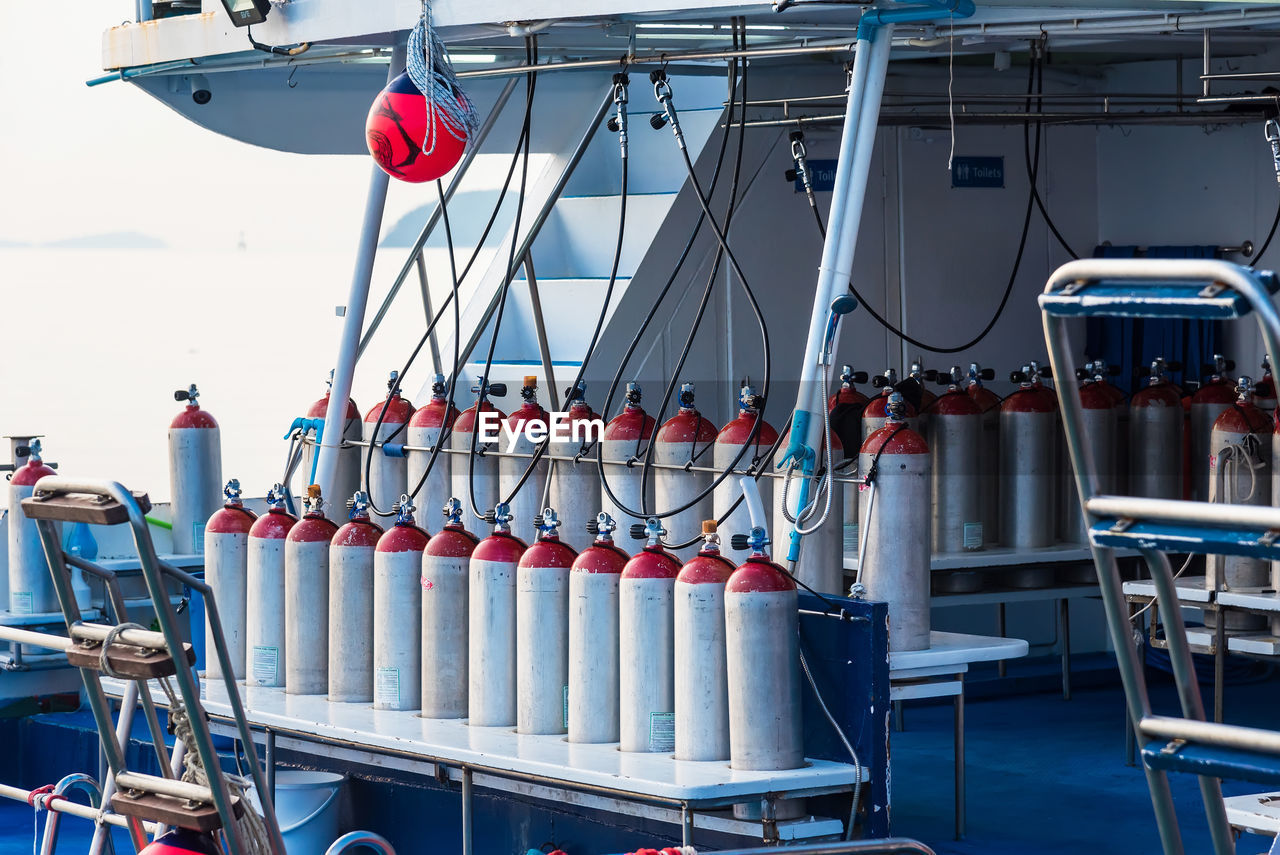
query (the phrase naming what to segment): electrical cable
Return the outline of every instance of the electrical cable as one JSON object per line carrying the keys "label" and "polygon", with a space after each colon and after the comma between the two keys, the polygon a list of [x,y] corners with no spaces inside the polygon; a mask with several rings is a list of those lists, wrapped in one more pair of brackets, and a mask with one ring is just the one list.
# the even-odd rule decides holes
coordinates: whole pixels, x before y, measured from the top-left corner
{"label": "electrical cable", "polygon": [[[1027,179],[1036,204],[1046,225],[1062,248],[1074,259],[1079,259],[1079,255],[1072,249],[1055,224],[1038,190],[1038,159],[1033,170],[1030,146],[1024,133],[1024,157]],[[1029,55],[1029,70],[1037,76],[1036,90],[1038,94],[1043,95],[1043,55],[1045,36],[1038,43],[1034,43]],[[1035,112],[1037,116],[1042,114],[1042,99],[1038,97],[1035,101]],[[1036,121],[1037,135],[1040,133],[1042,122],[1038,117]],[[1027,112],[1031,112],[1031,101],[1027,100]]]}
{"label": "electrical cable", "polygon": [[[1002,315],[1011,296],[1026,248],[1031,218],[1035,204],[1035,192],[1029,192],[1019,244],[1007,284],[994,314],[985,326],[975,337],[961,345],[950,347],[935,346],[909,335],[876,312],[853,284],[849,282],[849,290],[859,302],[862,308],[882,327],[896,337],[916,347],[935,353],[959,353],[970,349],[983,341],[990,333]],[[1041,125],[1037,121],[1034,149],[1032,179],[1030,183],[1033,191],[1038,173],[1041,133]],[[1035,73],[1033,64],[1028,82],[1028,112],[1034,89]],[[826,229],[815,205],[811,205],[820,232],[825,241]],[[1023,120],[1024,142],[1028,139],[1030,132],[1030,120]]]}
{"label": "electrical cable", "polygon": [[[537,71],[527,75],[526,88],[526,112],[524,120],[524,142],[520,185],[506,272],[502,283],[484,368],[478,386],[478,396],[476,405],[477,425],[488,390],[490,373],[511,284],[517,272],[516,255],[523,207],[527,190],[528,167],[530,151],[530,132],[532,109],[536,87]],[[477,517],[484,518],[486,514],[479,509],[475,495],[475,464],[479,431],[472,430],[468,460],[468,501],[473,512]],[[532,67],[537,65],[536,35],[529,35],[525,39],[527,61]]]}
{"label": "electrical cable", "polygon": [[1253,257],[1252,262],[1255,267],[1270,246],[1280,224],[1280,202],[1278,202],[1276,212],[1268,233],[1261,247]]}

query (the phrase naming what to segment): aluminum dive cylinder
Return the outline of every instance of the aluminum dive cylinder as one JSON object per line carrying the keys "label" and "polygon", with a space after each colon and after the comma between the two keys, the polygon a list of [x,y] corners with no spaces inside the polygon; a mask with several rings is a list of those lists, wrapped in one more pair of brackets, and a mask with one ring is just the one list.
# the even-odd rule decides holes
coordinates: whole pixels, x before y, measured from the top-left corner
{"label": "aluminum dive cylinder", "polygon": [[1004,544],[1014,548],[1034,548],[1054,544],[1057,533],[1057,508],[1060,498],[1058,454],[1058,411],[1056,395],[1040,381],[1047,371],[1033,361],[1020,371],[1011,372],[1010,379],[1021,385],[1001,403],[1000,426],[1000,478],[1001,536]]}
{"label": "aluminum dive cylinder", "polygon": [[644,526],[645,547],[628,561],[621,575],[619,596],[620,656],[620,702],[619,731],[621,751],[667,753],[674,750],[674,583],[680,569],[679,561],[663,547],[662,540],[666,533],[657,519],[650,519]]}
{"label": "aluminum dive cylinder", "polygon": [[[709,490],[712,480],[711,472],[682,469],[686,466],[706,467],[710,456],[705,453],[713,444],[717,435],[714,425],[702,416],[695,406],[694,384],[684,383],[679,394],[679,412],[659,428],[654,439],[653,463],[664,466],[654,471],[655,506],[661,513],[684,506],[705,490],[708,494],[688,508],[665,518],[665,526],[670,533],[670,542],[681,543],[696,539],[703,519],[710,517],[714,506]],[[683,551],[690,556],[697,550],[692,545]]]}
{"label": "aluminum dive cylinder", "polygon": [[[349,519],[331,538],[329,551],[328,666],[328,697],[331,702],[364,703],[373,701],[374,611],[374,571],[376,548],[385,531],[370,520],[368,495],[359,490],[348,501]],[[386,621],[387,615],[379,613],[379,622]]]}
{"label": "aluminum dive cylinder", "polygon": [[1000,440],[999,431],[1001,398],[984,385],[984,381],[995,379],[994,369],[982,368],[978,363],[970,363],[965,388],[967,393],[982,413],[982,437],[979,455],[979,486],[984,545],[998,545],[1000,541],[999,523],[1000,519],[999,492]]}
{"label": "aluminum dive cylinder", "polygon": [[889,421],[865,441],[860,451],[859,470],[864,475],[859,518],[863,521],[858,578],[868,598],[889,603],[889,649],[897,651],[929,648],[930,620],[930,503],[931,461],[928,445],[906,422],[906,402],[895,392],[889,400]]}
{"label": "aluminum dive cylinder", "polygon": [[1132,396],[1130,403],[1130,464],[1128,488],[1132,495],[1160,499],[1182,499],[1182,434],[1184,417],[1180,392],[1168,379],[1165,360],[1157,359],[1152,362],[1146,385]]}
{"label": "aluminum dive cylinder", "polygon": [[[334,480],[333,494],[339,496],[350,496],[361,489],[361,467],[363,450],[358,444],[341,447],[338,454]],[[362,438],[362,420],[356,403],[349,398],[343,424],[342,439],[346,442],[359,442]],[[313,459],[319,443],[307,442],[302,457],[303,476],[309,481],[313,468]],[[323,420],[326,415],[330,396],[327,392],[324,397],[314,402],[306,413],[306,418]],[[332,385],[332,370],[328,383]]]}
{"label": "aluminum dive cylinder", "polygon": [[187,401],[187,406],[171,421],[168,432],[173,550],[180,554],[198,554],[203,552],[203,537],[207,521],[221,506],[222,476],[220,434],[218,423],[211,414],[201,408],[197,400],[200,393],[194,383],[187,389],[174,392],[175,401]]}
{"label": "aluminum dive cylinder", "polygon": [[421,686],[421,713],[424,718],[441,719],[459,719],[468,717],[468,688],[469,562],[478,541],[463,525],[464,505],[456,498],[450,498],[444,507],[445,524],[427,543],[421,559],[421,660],[423,667]]}
{"label": "aluminum dive cylinder", "polygon": [[[235,680],[245,679],[246,647],[247,597],[249,533],[257,518],[255,514],[243,507],[239,479],[230,479],[224,487],[224,507],[212,515],[206,526],[204,543],[205,567],[205,580],[214,593],[228,655]],[[205,633],[206,675],[209,680],[221,680],[223,676],[220,660],[215,651],[214,629],[212,623],[206,620]]]}
{"label": "aluminum dive cylinder", "polygon": [[267,493],[267,511],[254,522],[248,534],[246,643],[247,647],[246,685],[280,688],[285,685],[286,641],[286,540],[297,519],[286,510],[285,487],[277,483]]}
{"label": "aluminum dive cylinder", "polygon": [[959,366],[954,366],[949,377],[948,391],[934,400],[924,414],[930,418],[932,440],[929,444],[931,458],[932,548],[935,553],[981,550],[984,542],[980,482],[981,447],[983,436],[983,415],[977,404],[963,388],[966,377]]}
{"label": "aluminum dive cylinder", "polygon": [[1208,501],[1209,491],[1210,448],[1213,426],[1219,416],[1233,405],[1236,399],[1235,386],[1227,373],[1234,369],[1234,363],[1219,354],[1214,354],[1214,364],[1204,366],[1208,378],[1192,396],[1190,417],[1191,427],[1191,499],[1198,501]]}
{"label": "aluminum dive cylinder", "polygon": [[602,434],[598,417],[584,399],[585,383],[580,381],[577,387],[567,390],[566,396],[568,408],[567,417],[568,442],[552,442],[548,449],[557,456],[575,458],[571,460],[556,460],[551,465],[551,482],[549,504],[556,509],[564,531],[577,533],[584,531],[588,523],[594,521],[601,508],[601,489],[595,459],[595,444],[600,441]]}
{"label": "aluminum dive cylinder", "polygon": [[683,565],[674,584],[674,666],[675,760],[726,761],[730,756],[725,622],[725,584],[736,569],[733,562],[721,555],[716,520],[703,522],[703,545],[696,556]]}
{"label": "aluminum dive cylinder", "polygon": [[328,693],[329,550],[338,526],[323,515],[324,501],[318,485],[310,485],[305,500],[306,514],[290,530],[285,542],[285,687],[288,694],[315,695]]}
{"label": "aluminum dive cylinder", "polygon": [[640,463],[646,444],[651,440],[656,421],[641,407],[642,393],[638,384],[633,382],[627,385],[624,409],[606,425],[601,445],[601,458],[609,489],[601,488],[601,506],[620,526],[641,518],[623,509],[620,504],[637,511],[643,508],[654,509],[652,484],[644,485]]}
{"label": "aluminum dive cylinder", "polygon": [[[1273,439],[1273,419],[1253,403],[1251,378],[1242,375],[1236,383],[1237,398],[1232,407],[1224,411],[1215,422],[1211,438],[1210,475],[1210,502],[1235,504],[1268,505],[1272,495],[1271,454]],[[1221,579],[1221,587],[1228,590],[1267,586],[1270,576],[1267,563],[1264,559],[1235,555],[1210,555],[1207,561],[1206,587],[1214,591]],[[1227,628],[1242,629],[1260,625],[1253,615],[1231,613],[1227,620]],[[1216,614],[1206,611],[1205,624],[1211,625]]]}
{"label": "aluminum dive cylinder", "polygon": [[[27,446],[27,462],[16,470],[10,478],[8,494],[8,609],[14,615],[28,615],[60,612],[60,605],[53,586],[51,572],[41,541],[37,522],[27,517],[21,508],[21,500],[33,496],[35,484],[43,477],[56,474],[53,468],[43,462],[41,440],[32,437]],[[55,523],[59,543],[62,544],[61,523]]]}
{"label": "aluminum dive cylinder", "polygon": [[560,522],[553,508],[547,508],[535,519],[540,537],[521,555],[517,573],[517,732],[532,734],[561,734],[567,731],[569,679],[568,672],[569,575],[578,553],[558,539]]}
{"label": "aluminum dive cylinder", "polygon": [[[1102,494],[1116,494],[1116,446],[1117,424],[1115,400],[1104,385],[1087,376],[1079,387],[1081,409],[1082,439],[1091,448],[1098,489]],[[1087,543],[1087,536],[1083,513],[1069,456],[1064,454],[1063,473],[1063,539],[1069,542]]]}
{"label": "aluminum dive cylinder", "polygon": [[1277,394],[1268,355],[1262,362],[1263,376],[1254,387],[1254,405],[1265,413],[1269,413],[1277,408]]}
{"label": "aluminum dive cylinder", "polygon": [[[734,571],[726,583],[724,597],[727,660],[726,666],[731,768],[744,770],[786,770],[804,766],[798,631],[798,603],[796,586],[783,570],[767,557],[765,530],[756,527],[751,533],[752,555]],[[767,704],[768,714],[762,714],[762,704]],[[927,484],[922,495],[927,499]],[[927,462],[928,454],[919,455]],[[925,593],[927,615],[927,583]]]}
{"label": "aluminum dive cylinder", "polygon": [[611,516],[602,512],[588,527],[588,532],[596,534],[594,542],[575,559],[569,575],[569,658],[568,741],[572,743],[610,743],[619,741],[619,644],[619,579],[630,557],[615,544],[612,535],[616,525]]}
{"label": "aluminum dive cylinder", "polygon": [[[501,423],[506,420],[506,415],[488,400],[490,394],[500,398],[506,394],[505,384],[490,384],[482,390],[478,384],[470,389],[477,397],[476,403],[461,413],[454,422],[450,446],[456,453],[451,455],[450,468],[452,484],[452,495],[460,500],[464,509],[464,521],[473,526],[486,520],[476,516],[471,506],[472,500],[482,515],[492,510],[499,500],[498,453],[500,446]],[[487,442],[481,436],[472,434],[483,433],[481,420],[489,425],[488,433],[493,439]],[[475,455],[471,453],[475,441]]]}
{"label": "aluminum dive cylinder", "polygon": [[[422,608],[424,555],[431,536],[415,523],[413,502],[407,494],[401,496],[396,508],[395,522],[378,541],[374,558],[373,590],[374,596],[373,661],[374,686],[373,693],[374,708],[399,711],[419,709],[422,701]],[[432,662],[432,678],[442,677],[438,663]]]}
{"label": "aluminum dive cylinder", "polygon": [[844,364],[840,375],[841,385],[838,391],[828,398],[828,411],[834,411],[837,406],[843,405],[861,408],[868,402],[869,398],[857,389],[856,382],[867,382],[866,372],[854,372],[852,366]]}
{"label": "aluminum dive cylinder", "polygon": [[[428,474],[427,468],[432,456],[431,451],[406,451],[407,482],[406,492],[427,507],[441,506],[452,493],[451,468],[453,456],[442,449],[438,454]],[[447,385],[443,374],[434,374],[432,384],[432,396],[430,402],[416,410],[410,420],[406,434],[406,444],[415,448],[430,448],[436,445],[445,429],[453,426],[458,416],[457,408],[446,397]],[[417,527],[430,533],[436,523],[425,520]]]}
{"label": "aluminum dive cylinder", "polygon": [[[892,394],[898,382],[897,373],[890,367],[883,374],[872,377],[872,385],[881,392],[869,400],[863,411],[862,422],[862,442],[886,424],[888,396]],[[907,422],[914,428],[917,423],[917,409],[904,399]]]}
{"label": "aluminum dive cylinder", "polygon": [[368,499],[374,508],[386,514],[401,494],[405,492],[407,480],[407,460],[402,456],[385,454],[383,443],[404,444],[406,427],[414,412],[414,406],[401,395],[399,373],[392,370],[388,382],[388,397],[366,413],[364,424],[364,440],[377,446],[363,449],[368,468],[361,486],[367,489]]}
{"label": "aluminum dive cylinder", "polygon": [[919,414],[913,428],[929,443],[931,418],[929,409],[938,396],[929,389],[929,383],[936,381],[938,377],[938,372],[932,369],[926,370],[918,357],[910,366],[907,377],[917,383],[920,391],[920,401],[916,408]]}
{"label": "aluminum dive cylinder", "polygon": [[[502,452],[498,462],[500,491],[504,500],[508,501],[513,519],[512,529],[518,536],[539,534],[535,519],[542,509],[542,501],[549,471],[549,462],[544,455],[538,462],[532,463],[532,456],[542,441],[531,436],[547,437],[548,414],[537,402],[537,376],[525,376],[521,391],[521,405],[511,413],[506,422]],[[516,487],[532,464],[532,468],[517,492]],[[533,434],[526,434],[526,427],[533,427]],[[541,432],[536,426],[541,423]]]}
{"label": "aluminum dive cylinder", "polygon": [[[766,476],[758,479],[757,484],[763,506],[770,507],[773,500],[773,478],[767,476],[771,467],[767,458],[778,438],[777,431],[759,415],[764,400],[745,382],[740,389],[738,416],[723,427],[717,435],[714,446],[713,465],[716,470],[724,471],[734,464],[737,457],[736,470],[741,471],[764,469]],[[723,479],[713,490],[713,513],[717,520],[724,519],[719,528],[727,532],[747,532],[751,526],[746,502],[741,500],[742,492],[735,475]],[[737,556],[731,548],[725,551],[728,556]],[[744,445],[750,446],[746,451],[742,451]],[[738,506],[730,513],[736,501]]]}
{"label": "aluminum dive cylinder", "polygon": [[[825,447],[820,449],[814,473],[808,480],[809,485],[807,503],[812,512],[799,522],[804,530],[818,528],[802,538],[799,560],[794,569],[795,577],[818,592],[841,596],[845,595],[843,562],[846,512],[844,501],[846,492],[842,483],[836,482],[826,520],[818,525],[826,505],[827,480],[826,476],[827,456]],[[798,473],[785,489],[786,514],[784,514],[784,482],[780,479],[773,489],[772,521],[773,541],[786,550],[797,513],[803,479]],[[849,471],[846,462],[845,451],[834,431],[829,436],[831,446],[831,459],[838,477]],[[750,530],[749,525],[744,525],[740,534]]]}
{"label": "aluminum dive cylinder", "polygon": [[507,503],[498,503],[493,512],[493,533],[477,544],[469,559],[468,624],[468,716],[470,725],[511,727],[517,724],[516,683],[517,658],[516,641],[516,589],[519,560],[528,546],[510,532],[512,516]]}

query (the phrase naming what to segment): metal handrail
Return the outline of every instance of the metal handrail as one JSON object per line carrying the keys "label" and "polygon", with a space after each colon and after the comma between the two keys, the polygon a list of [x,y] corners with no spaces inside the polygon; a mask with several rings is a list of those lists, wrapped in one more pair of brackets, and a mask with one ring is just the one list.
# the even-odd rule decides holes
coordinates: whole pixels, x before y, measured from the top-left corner
{"label": "metal handrail", "polygon": [[344,835],[334,842],[326,851],[325,855],[336,855],[361,846],[369,848],[386,855],[396,855],[395,850],[387,840],[376,833],[364,831],[353,831]]}
{"label": "metal handrail", "polygon": [[[845,841],[789,846],[784,850],[789,855],[887,855],[891,853],[913,852],[922,855],[934,855],[934,850],[925,844],[908,838],[885,838],[876,840]],[[779,851],[776,847],[733,850],[722,852],[718,855],[758,855],[758,853],[775,853]],[[327,855],[333,855],[332,851]]]}
{"label": "metal handrail", "polygon": [[1137,497],[1095,496],[1085,502],[1086,509],[1094,517],[1102,517],[1193,524],[1236,529],[1247,528],[1280,529],[1280,508],[1256,505],[1243,505]]}

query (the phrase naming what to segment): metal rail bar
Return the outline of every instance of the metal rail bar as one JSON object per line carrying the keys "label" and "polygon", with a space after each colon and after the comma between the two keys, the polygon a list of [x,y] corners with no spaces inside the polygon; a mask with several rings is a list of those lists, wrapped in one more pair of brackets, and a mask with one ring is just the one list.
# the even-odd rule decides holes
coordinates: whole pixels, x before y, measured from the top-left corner
{"label": "metal rail bar", "polygon": [[[92,807],[63,799],[50,800],[45,797],[41,797],[42,808],[49,811],[74,816],[96,822],[100,821],[116,827],[127,828],[133,820],[117,814],[108,813]],[[0,797],[28,803],[32,802],[33,791],[7,785],[0,783]],[[143,821],[139,824],[146,834],[154,834],[159,827],[155,822]]]}
{"label": "metal rail bar", "polygon": [[1195,744],[1280,755],[1280,732],[1256,728],[1160,716],[1147,716],[1138,722],[1138,733],[1155,739],[1182,740]]}
{"label": "metal rail bar", "polygon": [[353,831],[344,835],[334,842],[326,851],[325,855],[339,855],[353,849],[364,847],[386,855],[396,855],[395,850],[386,839],[374,833],[365,831]]}
{"label": "metal rail bar", "polygon": [[1266,506],[1242,505],[1135,497],[1107,496],[1093,496],[1086,501],[1086,510],[1095,518],[1100,517],[1185,523],[1237,529],[1243,527],[1280,530],[1280,508]]}
{"label": "metal rail bar", "polygon": [[[1259,119],[1264,112],[1160,111],[1145,112],[1127,111],[1101,112],[1019,112],[1007,111],[985,112],[958,112],[951,116],[945,113],[915,113],[887,111],[881,114],[880,123],[887,126],[933,124],[945,124],[953,118],[958,124],[1017,124],[1038,120],[1049,124],[1124,125],[1128,124],[1213,125],[1241,124]],[[784,127],[798,127],[837,124],[844,120],[843,114],[819,114],[772,119],[756,119],[745,122],[747,128]],[[1275,101],[1274,97],[1249,96],[1248,100],[1271,103]]]}
{"label": "metal rail bar", "polygon": [[[512,267],[504,272],[504,276],[511,278],[528,257],[533,245],[602,123],[607,112],[613,105],[613,88],[608,87],[605,95],[579,140],[560,175],[526,233],[512,260]],[[459,365],[465,364],[478,344],[499,304],[502,292],[500,288],[495,290],[480,320],[476,325],[464,348],[460,352]],[[511,234],[511,241],[520,240],[519,234]]]}
{"label": "metal rail bar", "polygon": [[[416,264],[426,324],[430,324],[433,316],[433,311],[424,257],[421,251],[416,256]],[[441,373],[441,361],[438,340],[437,329],[433,326],[429,333],[429,343],[432,362],[433,373]]]}
{"label": "metal rail bar", "polygon": [[[362,356],[372,337],[385,317],[391,305],[415,264],[432,232],[441,219],[443,209],[441,205],[436,205],[411,247],[407,258],[383,301],[363,335],[357,350],[357,360]],[[469,147],[445,191],[445,205],[452,199],[482,146],[504,109],[518,81],[512,79],[500,92],[493,107],[478,130],[475,139]],[[433,338],[433,354],[436,352]]]}
{"label": "metal rail bar", "polygon": [[559,394],[556,384],[538,285],[531,251],[524,259],[524,266],[530,299],[532,314],[540,357],[547,384],[549,399],[553,411],[560,411]]}

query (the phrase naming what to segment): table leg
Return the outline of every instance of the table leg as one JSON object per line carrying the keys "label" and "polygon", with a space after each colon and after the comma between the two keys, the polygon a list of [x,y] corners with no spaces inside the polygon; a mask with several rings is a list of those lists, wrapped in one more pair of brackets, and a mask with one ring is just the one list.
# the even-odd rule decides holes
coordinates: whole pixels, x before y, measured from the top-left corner
{"label": "table leg", "polygon": [[[1002,638],[1006,637],[1006,604],[1000,601],[997,605],[997,629],[998,635]],[[1001,679],[1006,676],[1007,668],[1005,659],[1002,659],[997,662],[998,675]]]}
{"label": "table leg", "polygon": [[[1125,709],[1123,717],[1125,736],[1125,765],[1131,767],[1136,766],[1136,735],[1127,709]],[[1137,617],[1137,608],[1133,602],[1128,602],[1129,625],[1133,626]],[[1140,648],[1137,655],[1141,656]],[[1135,641],[1135,648],[1139,646]],[[1138,661],[1145,662],[1144,658]],[[1135,632],[1134,638],[1138,637]]]}
{"label": "table leg", "polygon": [[960,684],[960,690],[954,701],[954,729],[955,819],[955,836],[957,840],[963,839],[965,833],[966,817],[965,794],[964,689],[963,680],[965,675],[961,674],[956,676]]}
{"label": "table leg", "polygon": [[693,813],[688,803],[684,802],[681,806],[682,832],[682,847],[692,847],[693,843]]}
{"label": "table leg", "polygon": [[1063,699],[1069,701],[1071,697],[1071,672],[1070,629],[1069,600],[1064,598],[1059,601],[1059,613],[1060,635],[1062,645],[1061,662]]}
{"label": "table leg", "polygon": [[1225,635],[1225,622],[1226,615],[1223,610],[1218,609],[1216,615],[1215,640],[1214,679],[1214,721],[1221,724],[1224,720],[1224,705],[1225,662],[1227,653],[1227,641]]}

